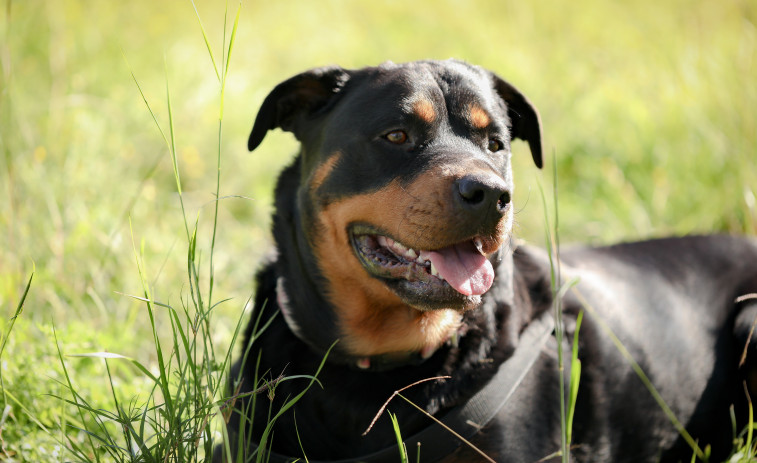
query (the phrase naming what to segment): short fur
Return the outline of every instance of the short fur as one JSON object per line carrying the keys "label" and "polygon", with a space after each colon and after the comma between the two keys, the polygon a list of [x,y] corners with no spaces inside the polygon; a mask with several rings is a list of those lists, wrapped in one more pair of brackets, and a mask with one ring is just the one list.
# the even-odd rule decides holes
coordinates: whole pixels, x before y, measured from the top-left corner
{"label": "short fur", "polygon": [[[403,392],[411,401],[437,416],[464,402],[482,388],[518,346],[519,336],[533,319],[553,306],[549,262],[544,250],[512,245],[510,141],[515,138],[527,141],[537,167],[542,165],[540,120],[534,107],[517,89],[489,71],[457,61],[426,61],[353,70],[332,67],[310,70],[279,84],[263,102],[250,136],[249,149],[256,148],[270,129],[291,130],[303,146],[300,153],[278,179],[273,229],[277,253],[258,273],[255,307],[241,347],[247,350],[257,321],[272,323],[255,338],[245,364],[239,359],[232,372],[230,390],[243,393],[255,387],[256,376],[314,375],[329,347],[338,340],[311,390],[275,423],[271,449],[281,454],[323,460],[355,458],[397,444],[388,417],[382,416],[369,434],[361,435],[392,392],[424,378],[448,375],[450,380],[426,382]],[[757,372],[753,338],[743,367],[739,364],[757,309],[757,249],[755,239],[715,236],[664,239],[598,248],[573,248],[562,251],[562,280],[580,279],[576,288],[599,316],[585,315],[580,332],[579,349],[582,371],[574,422],[572,460],[583,462],[690,461],[691,451],[600,325],[600,319],[615,332],[681,422],[702,447],[712,444],[714,462],[731,451],[730,406],[734,403],[740,426],[744,425],[745,395],[742,383]],[[553,337],[505,407],[471,441],[497,461],[536,462],[560,450],[559,380],[556,342]],[[416,250],[469,249],[472,242],[491,263],[496,277],[485,294],[463,294],[381,248],[374,239],[381,234]],[[243,421],[255,423],[244,451],[252,452],[262,433],[271,406],[274,412],[306,386],[306,379],[279,382],[272,400],[259,394],[254,415],[248,415],[249,397],[237,399],[228,426],[235,443]],[[397,417],[404,437],[431,425],[431,421],[403,401],[394,400],[389,408]],[[576,316],[584,305],[571,290],[562,301],[567,339],[572,339]],[[479,461],[476,453],[462,445],[444,461]]]}

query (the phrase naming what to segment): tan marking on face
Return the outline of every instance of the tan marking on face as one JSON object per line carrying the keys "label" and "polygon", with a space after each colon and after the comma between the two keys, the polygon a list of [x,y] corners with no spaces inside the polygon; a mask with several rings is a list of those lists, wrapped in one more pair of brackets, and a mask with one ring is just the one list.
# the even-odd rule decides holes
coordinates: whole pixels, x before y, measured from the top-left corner
{"label": "tan marking on face", "polygon": [[424,97],[417,99],[413,104],[413,110],[414,114],[424,121],[428,123],[432,123],[436,118],[436,112],[431,101]]}
{"label": "tan marking on face", "polygon": [[486,127],[491,123],[491,119],[484,109],[476,105],[471,105],[469,108],[469,113],[471,122],[476,129],[482,129]]}
{"label": "tan marking on face", "polygon": [[[343,346],[354,355],[365,356],[387,353],[419,351],[425,347],[439,347],[461,324],[461,314],[457,310],[445,309],[422,312],[407,305],[381,281],[369,275],[354,254],[347,229],[350,224],[362,222],[379,226],[394,238],[415,249],[437,249],[458,240],[456,218],[451,209],[450,192],[453,181],[469,170],[446,167],[438,168],[408,185],[401,185],[397,180],[377,192],[351,197],[327,204],[318,214],[314,251],[321,271],[326,280],[326,296],[334,307],[341,329]],[[487,254],[496,251],[504,242],[509,229],[510,218],[504,217],[496,231],[484,240]]]}
{"label": "tan marking on face", "polygon": [[311,194],[317,190],[333,170],[336,164],[340,159],[342,154],[338,151],[333,153],[320,165],[312,172],[307,181]]}

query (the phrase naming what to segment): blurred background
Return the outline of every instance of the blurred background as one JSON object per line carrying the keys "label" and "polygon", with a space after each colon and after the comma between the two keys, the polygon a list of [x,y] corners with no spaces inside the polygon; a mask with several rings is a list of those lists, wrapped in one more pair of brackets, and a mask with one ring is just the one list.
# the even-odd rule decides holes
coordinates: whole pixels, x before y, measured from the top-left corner
{"label": "blurred background", "polygon": [[[215,300],[232,298],[217,309],[214,334],[219,345],[229,342],[231,330],[252,291],[252,275],[270,245],[271,192],[278,172],[291,160],[298,147],[289,133],[271,132],[257,151],[247,153],[246,140],[259,104],[276,83],[307,68],[331,64],[352,68],[392,61],[455,57],[491,69],[522,90],[540,110],[544,129],[545,170],[535,169],[526,144],[514,142],[516,235],[542,247],[547,227],[539,184],[544,190],[553,227],[553,168],[556,178],[561,243],[586,242],[596,244],[673,234],[720,232],[757,234],[757,3],[751,0],[583,1],[448,0],[388,1],[243,1],[226,87],[221,145],[221,197],[215,253]],[[177,155],[188,222],[198,222],[198,252],[209,256],[217,169],[220,87],[193,5],[188,0],[134,1],[5,0],[0,10],[0,332],[3,336],[2,379],[5,411],[0,422],[4,458],[57,461],[63,451],[51,429],[59,421],[60,403],[44,394],[61,392],[54,328],[63,352],[112,351],[149,363],[154,352],[143,304],[117,293],[141,294],[134,248],[142,256],[153,299],[176,304],[187,297],[186,263],[187,239],[169,151],[133,79],[138,82],[162,130],[168,131],[167,87],[170,92]],[[237,3],[225,7],[222,2],[197,0],[196,6],[218,66],[228,41]],[[106,402],[110,393],[99,379],[101,364],[83,359],[71,364],[82,391]],[[34,279],[22,313],[8,338],[10,320],[33,270]],[[114,372],[127,392],[137,380],[126,370]]]}

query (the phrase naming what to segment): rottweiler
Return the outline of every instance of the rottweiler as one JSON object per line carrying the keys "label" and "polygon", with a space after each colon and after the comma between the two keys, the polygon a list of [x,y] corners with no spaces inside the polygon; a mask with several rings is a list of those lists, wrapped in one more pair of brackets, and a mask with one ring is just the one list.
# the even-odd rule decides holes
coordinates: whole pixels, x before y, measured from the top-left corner
{"label": "rottweiler", "polygon": [[[747,237],[713,236],[671,238],[601,247],[565,247],[558,257],[512,239],[514,181],[511,166],[511,143],[515,138],[527,142],[535,165],[542,167],[541,121],[536,109],[520,91],[494,73],[458,60],[412,62],[349,70],[334,66],[309,70],[278,84],[261,104],[247,146],[254,151],[270,129],[290,131],[301,144],[300,152],[278,178],[272,227],[277,251],[257,274],[257,293],[239,359],[230,373],[231,411],[227,415],[233,461],[247,461],[261,451],[278,461],[400,461],[400,448],[388,411],[395,417],[411,461],[483,461],[516,462],[558,461],[564,433],[560,396],[569,390],[569,359],[578,313],[586,313],[578,331],[577,357],[581,366],[569,451],[574,462],[691,462],[693,441],[715,461],[727,457],[732,448],[733,430],[745,425],[750,379],[755,383],[757,355],[751,329],[757,312],[757,240]],[[554,318],[561,334],[564,370],[559,369],[558,336],[550,328],[558,296],[563,316]],[[317,380],[291,409],[277,416],[283,405],[305,390],[311,380],[300,375],[317,375]],[[646,386],[635,367],[641,368],[656,392]],[[573,281],[572,290],[556,291],[562,283]],[[450,424],[450,432],[426,415]],[[541,333],[528,332],[539,323]]]}

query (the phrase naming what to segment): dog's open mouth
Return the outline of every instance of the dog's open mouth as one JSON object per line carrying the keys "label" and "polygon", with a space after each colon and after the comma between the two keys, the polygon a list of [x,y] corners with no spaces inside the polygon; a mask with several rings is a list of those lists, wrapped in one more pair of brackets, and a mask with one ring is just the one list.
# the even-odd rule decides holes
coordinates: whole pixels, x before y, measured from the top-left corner
{"label": "dog's open mouth", "polygon": [[484,253],[482,238],[474,237],[467,240],[435,250],[421,250],[409,248],[401,243],[368,227],[356,226],[351,229],[351,239],[353,247],[364,268],[373,276],[383,280],[408,302],[420,308],[437,308],[444,307],[465,309],[480,302],[480,296],[489,290],[494,280],[494,269]]}

